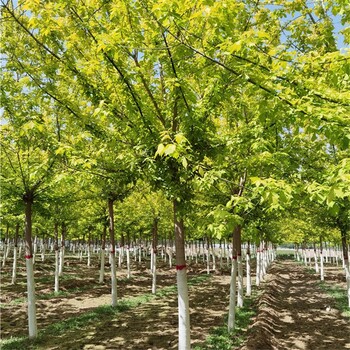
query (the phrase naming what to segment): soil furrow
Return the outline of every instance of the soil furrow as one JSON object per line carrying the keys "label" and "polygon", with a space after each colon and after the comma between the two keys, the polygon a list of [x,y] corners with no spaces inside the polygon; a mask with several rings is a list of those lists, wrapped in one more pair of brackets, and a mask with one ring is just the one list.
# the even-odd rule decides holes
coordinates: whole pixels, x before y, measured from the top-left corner
{"label": "soil furrow", "polygon": [[335,307],[335,301],[320,288],[316,275],[311,274],[306,268],[292,261],[277,261],[272,266],[266,281],[264,293],[259,302],[259,312],[251,330],[250,335],[241,350],[283,350],[287,349],[296,350],[339,350],[350,349],[350,324],[349,319],[342,317],[340,313]]}

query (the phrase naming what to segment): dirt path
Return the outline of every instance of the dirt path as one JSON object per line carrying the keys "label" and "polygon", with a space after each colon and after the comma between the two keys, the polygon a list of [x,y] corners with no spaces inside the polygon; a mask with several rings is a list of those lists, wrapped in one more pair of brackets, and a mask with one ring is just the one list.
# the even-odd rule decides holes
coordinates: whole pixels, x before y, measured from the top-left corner
{"label": "dirt path", "polygon": [[319,287],[317,276],[311,273],[304,267],[292,261],[278,261],[270,268],[264,294],[260,300],[259,312],[251,331],[250,336],[241,350],[317,350],[339,350],[350,349],[350,323],[348,318],[342,317],[339,311],[334,308],[334,301]]}

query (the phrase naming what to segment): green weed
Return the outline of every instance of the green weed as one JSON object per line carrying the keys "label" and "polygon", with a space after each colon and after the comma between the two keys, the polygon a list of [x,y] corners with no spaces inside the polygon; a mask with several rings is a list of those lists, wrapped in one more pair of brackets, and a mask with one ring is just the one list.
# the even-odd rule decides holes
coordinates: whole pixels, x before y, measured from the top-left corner
{"label": "green weed", "polygon": [[341,288],[337,286],[332,286],[328,284],[325,282],[319,282],[319,284],[322,290],[323,290],[330,296],[335,300],[336,308],[341,311],[342,316],[349,318],[350,318],[350,310],[348,306],[348,302],[347,293],[346,289]]}
{"label": "green weed", "polygon": [[227,316],[225,319],[225,324],[219,327],[214,328],[211,333],[207,338],[205,344],[200,346],[196,346],[193,350],[230,350],[241,345],[245,338],[246,333],[249,325],[257,312],[257,307],[255,302],[257,299],[257,292],[255,291],[250,298],[245,298],[245,305],[241,308],[236,308],[235,323],[235,328],[233,331],[229,332],[227,328]]}

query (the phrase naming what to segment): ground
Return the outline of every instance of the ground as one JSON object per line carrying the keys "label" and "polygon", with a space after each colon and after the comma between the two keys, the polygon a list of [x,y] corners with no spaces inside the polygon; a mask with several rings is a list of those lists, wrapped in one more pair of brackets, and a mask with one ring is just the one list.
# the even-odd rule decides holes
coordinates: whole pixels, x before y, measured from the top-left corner
{"label": "ground", "polygon": [[[301,350],[339,350],[350,349],[350,319],[343,316],[337,308],[336,301],[327,294],[320,286],[317,276],[303,266],[292,261],[277,261],[270,269],[264,285],[264,292],[259,301],[259,313],[251,328],[249,337],[242,349],[247,350],[282,350],[286,349]],[[326,267],[326,280],[331,284],[345,289],[345,277],[340,268]]]}
{"label": "ground", "polygon": [[[111,299],[108,278],[109,269],[107,265],[105,284],[98,284],[98,265],[96,257],[90,269],[86,265],[86,260],[80,261],[76,258],[68,256],[60,284],[62,292],[56,296],[52,293],[53,287],[53,257],[49,256],[44,263],[37,259],[35,269],[38,329],[47,330],[33,346],[32,349],[92,349],[96,350],[109,349],[133,349],[137,350],[160,349],[177,349],[177,323],[176,272],[164,262],[159,261],[158,282],[159,295],[151,297],[151,279],[148,261],[139,264],[133,261],[131,280],[127,279],[125,269],[118,269],[118,298],[126,304],[116,312],[98,307],[110,304]],[[329,350],[350,349],[350,321],[337,310],[335,302],[320,288],[317,276],[301,265],[291,260],[280,260],[270,267],[268,276],[261,286],[259,296],[255,303],[258,310],[256,317],[252,319],[247,339],[240,348],[245,350],[320,349]],[[230,281],[229,269],[224,262],[223,267],[208,277],[203,263],[196,264],[192,261],[188,270],[190,284],[191,330],[192,347],[204,346],[206,339],[215,327],[224,326],[227,313]],[[14,286],[10,284],[11,261],[2,269],[1,314],[1,338],[27,336],[26,307],[25,303],[26,291],[24,263],[21,259],[19,266],[18,283]],[[328,266],[326,272],[326,280],[345,289],[345,279],[341,268]],[[67,326],[60,326],[67,320],[73,321]],[[15,349],[24,349],[20,344]]]}

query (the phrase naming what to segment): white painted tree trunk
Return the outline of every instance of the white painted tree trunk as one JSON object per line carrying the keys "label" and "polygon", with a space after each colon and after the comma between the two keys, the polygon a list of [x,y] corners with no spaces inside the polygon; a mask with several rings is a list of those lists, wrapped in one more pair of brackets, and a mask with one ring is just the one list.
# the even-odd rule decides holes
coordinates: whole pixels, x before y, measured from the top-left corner
{"label": "white painted tree trunk", "polygon": [[228,331],[231,332],[235,327],[235,316],[236,296],[236,289],[237,269],[237,258],[235,257],[234,256],[232,260],[231,271],[230,293],[229,305],[228,326]]}
{"label": "white painted tree trunk", "polygon": [[212,253],[213,269],[215,273],[216,267],[216,258],[215,251],[215,247],[211,249]]}
{"label": "white painted tree trunk", "polygon": [[172,251],[170,248],[168,253],[169,259],[169,267],[172,268]]}
{"label": "white painted tree trunk", "polygon": [[79,247],[79,260],[81,263],[83,256],[83,248],[81,244]]}
{"label": "white painted tree trunk", "polygon": [[5,267],[6,263],[7,252],[8,248],[9,245],[5,243],[4,246],[3,256],[2,267]]}
{"label": "white painted tree trunk", "polygon": [[150,268],[150,272],[152,275],[153,269],[153,261],[154,257],[153,250],[151,250],[151,255]]}
{"label": "white painted tree trunk", "polygon": [[99,282],[100,284],[104,282],[105,268],[105,249],[103,248],[101,248],[101,252],[100,267]]}
{"label": "white painted tree trunk", "polygon": [[127,278],[129,279],[131,276],[130,258],[130,250],[128,246],[126,250],[127,264]]}
{"label": "white painted tree trunk", "polygon": [[59,259],[59,275],[62,275],[63,273],[64,261],[65,251],[65,247],[63,244],[61,247]]}
{"label": "white painted tree trunk", "polygon": [[112,305],[114,308],[117,304],[117,284],[116,271],[116,267],[115,256],[114,251],[111,251],[111,289],[112,301]]}
{"label": "white painted tree trunk", "polygon": [[243,271],[242,256],[240,255],[239,254],[237,258],[238,272],[238,289],[237,302],[237,306],[239,307],[243,307],[243,293],[244,295],[243,286]]}
{"label": "white painted tree trunk", "polygon": [[54,292],[57,293],[59,292],[59,250],[55,250],[55,277]]}
{"label": "white painted tree trunk", "polygon": [[324,281],[324,262],[323,253],[321,250],[320,255],[320,277],[321,281]]}
{"label": "white painted tree trunk", "polygon": [[256,259],[256,286],[259,286],[260,284],[260,254],[261,254],[259,250],[257,250]]}
{"label": "white painted tree trunk", "polygon": [[35,338],[37,335],[37,329],[36,312],[35,293],[34,274],[33,265],[33,261],[32,257],[26,257],[27,284],[27,290],[28,312],[28,322],[29,334],[29,338]]}
{"label": "white painted tree trunk", "polygon": [[246,273],[247,277],[246,286],[246,296],[251,296],[251,269],[250,258],[250,254],[247,254],[246,257]]}
{"label": "white painted tree trunk", "polygon": [[46,245],[44,240],[43,240],[41,248],[41,261],[44,262],[45,260]]}
{"label": "white painted tree trunk", "polygon": [[177,269],[177,275],[178,297],[178,304],[179,316],[178,320],[179,324],[179,339],[178,350],[190,350],[191,346],[190,345],[190,323],[189,306],[188,289],[187,280],[187,276],[186,267],[181,269]]}
{"label": "white painted tree trunk", "polygon": [[6,259],[8,259],[10,251],[11,251],[11,246],[10,239],[7,246],[6,255]]}
{"label": "white painted tree trunk", "polygon": [[223,267],[223,251],[222,247],[220,247],[219,256],[219,264],[221,270]]}
{"label": "white painted tree trunk", "polygon": [[23,246],[21,242],[19,245],[18,256],[18,258],[20,258],[22,253],[22,250]]}
{"label": "white painted tree trunk", "polygon": [[11,283],[14,284],[16,284],[17,267],[17,248],[18,247],[14,246],[13,257],[13,262],[12,275],[12,279]]}
{"label": "white painted tree trunk", "polygon": [[262,281],[265,277],[267,270],[266,272],[267,264],[267,253],[266,249],[263,249],[262,254],[262,261],[261,268],[262,266],[261,271],[262,273],[260,278],[261,278]]}
{"label": "white painted tree trunk", "polygon": [[207,250],[206,258],[207,264],[207,274],[210,274],[210,252],[208,247]]}
{"label": "white painted tree trunk", "polygon": [[34,237],[33,250],[33,264],[35,264],[37,251],[37,236]]}
{"label": "white painted tree trunk", "polygon": [[347,290],[348,302],[348,306],[350,309],[350,271],[349,260],[345,260],[345,269],[347,285]]}
{"label": "white painted tree trunk", "polygon": [[307,262],[306,251],[305,249],[302,250],[303,256],[303,261],[306,266],[307,266]]}
{"label": "white painted tree trunk", "polygon": [[121,264],[123,264],[124,260],[124,251],[125,249],[123,245],[120,250],[121,258]]}
{"label": "white painted tree trunk", "polygon": [[315,248],[314,252],[315,268],[316,273],[319,273],[319,268],[318,261],[317,252]]}
{"label": "white painted tree trunk", "polygon": [[152,274],[152,293],[155,294],[156,292],[156,254],[153,250],[152,254],[153,256]]}
{"label": "white painted tree trunk", "polygon": [[88,243],[87,248],[87,267],[91,267],[91,247]]}
{"label": "white painted tree trunk", "polygon": [[118,268],[121,269],[122,265],[122,248],[119,248],[118,253],[119,253],[118,256]]}

